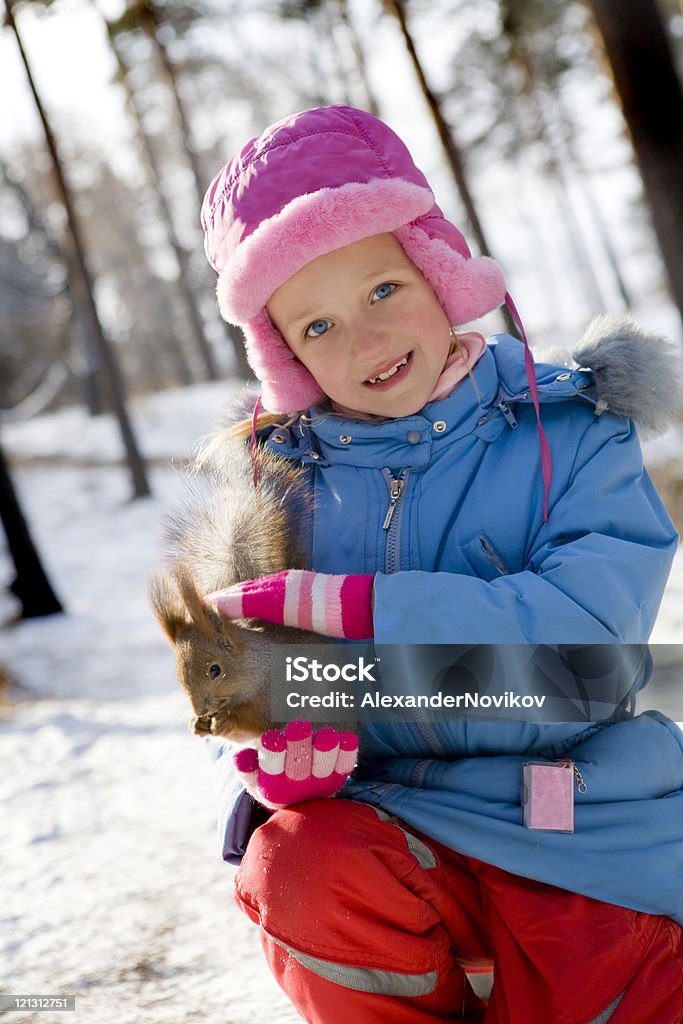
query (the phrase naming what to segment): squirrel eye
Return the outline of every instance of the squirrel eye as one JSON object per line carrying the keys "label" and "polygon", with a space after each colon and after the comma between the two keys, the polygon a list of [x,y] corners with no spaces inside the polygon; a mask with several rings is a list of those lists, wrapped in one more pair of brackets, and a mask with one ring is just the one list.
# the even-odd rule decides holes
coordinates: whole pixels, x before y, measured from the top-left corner
{"label": "squirrel eye", "polygon": [[219,677],[222,673],[222,669],[220,665],[214,662],[209,668],[209,677],[213,680]]}

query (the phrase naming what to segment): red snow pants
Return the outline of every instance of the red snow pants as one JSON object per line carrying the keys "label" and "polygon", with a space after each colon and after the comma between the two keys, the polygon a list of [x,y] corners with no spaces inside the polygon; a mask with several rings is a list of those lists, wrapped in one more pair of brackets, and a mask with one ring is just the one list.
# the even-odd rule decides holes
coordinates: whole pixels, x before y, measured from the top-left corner
{"label": "red snow pants", "polygon": [[[445,1021],[484,1024],[677,1024],[683,1023],[683,930],[670,919],[614,906],[520,877],[455,852],[411,830],[395,818],[364,804],[337,799],[314,801],[277,812],[254,832],[235,880],[237,903],[259,927],[271,972],[305,1021],[315,1024],[432,1024]],[[487,1003],[481,984],[492,970],[495,981]]]}

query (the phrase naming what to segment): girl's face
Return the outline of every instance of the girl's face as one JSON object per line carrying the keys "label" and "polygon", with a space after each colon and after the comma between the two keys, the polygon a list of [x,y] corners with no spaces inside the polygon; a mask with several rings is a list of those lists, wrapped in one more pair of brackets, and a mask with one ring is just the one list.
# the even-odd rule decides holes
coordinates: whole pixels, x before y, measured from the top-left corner
{"label": "girl's face", "polygon": [[363,413],[392,418],[412,415],[424,406],[431,394],[448,358],[451,342],[448,320],[432,289],[391,233],[370,237],[324,255],[306,265],[273,293],[267,307],[271,320],[335,406],[348,413]]}

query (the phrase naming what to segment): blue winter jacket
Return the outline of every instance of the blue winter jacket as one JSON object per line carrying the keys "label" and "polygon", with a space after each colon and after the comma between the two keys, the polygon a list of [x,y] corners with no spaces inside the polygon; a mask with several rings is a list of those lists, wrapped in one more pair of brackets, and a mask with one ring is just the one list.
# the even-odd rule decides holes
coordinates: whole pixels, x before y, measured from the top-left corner
{"label": "blue winter jacket", "polygon": [[[548,519],[544,522],[537,427],[519,342],[503,334],[493,339],[472,373],[450,395],[407,418],[378,422],[346,420],[317,408],[290,430],[276,429],[267,442],[273,451],[310,465],[316,494],[310,566],[321,572],[375,573],[375,642],[382,644],[639,644],[648,641],[677,545],[677,534],[646,473],[633,422],[607,413],[596,415],[593,374],[542,365],[536,367],[542,418],[553,460]],[[362,735],[363,767],[346,785],[342,795],[378,806],[453,849],[513,872],[602,900],[683,921],[683,736],[675,724],[657,712],[601,723],[483,721],[464,716],[444,721],[365,724]],[[520,800],[522,763],[528,760],[572,757],[585,779],[587,791],[575,794],[575,832],[535,832],[523,827]],[[221,747],[216,762],[224,859],[235,864],[244,852],[252,810]],[[647,682],[647,670],[633,681],[637,688]],[[390,528],[383,528],[391,505]]]}

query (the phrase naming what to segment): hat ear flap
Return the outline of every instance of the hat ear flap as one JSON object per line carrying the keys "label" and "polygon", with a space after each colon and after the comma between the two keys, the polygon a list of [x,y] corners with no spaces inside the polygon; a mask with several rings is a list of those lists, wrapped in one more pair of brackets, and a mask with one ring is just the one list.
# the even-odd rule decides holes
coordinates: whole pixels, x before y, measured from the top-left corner
{"label": "hat ear flap", "polygon": [[[261,404],[266,411],[273,413],[291,414],[305,409],[324,398],[324,393],[312,375],[294,354],[280,333],[271,322],[266,312],[263,308],[245,324],[240,324],[244,336],[247,359],[255,375],[262,385]],[[219,308],[224,319],[234,324],[236,318],[230,313],[229,298],[231,283],[227,276],[221,274],[217,284],[217,296]]]}
{"label": "hat ear flap", "polygon": [[[433,236],[417,221],[399,228],[394,233],[410,260],[415,264],[432,287],[452,325],[458,326],[477,319],[502,305],[505,301],[506,287],[503,271],[495,260],[489,257],[469,257],[469,250],[457,229],[453,228],[454,235],[453,246],[443,238]],[[448,222],[443,221],[443,226],[450,227]]]}
{"label": "hat ear flap", "polygon": [[310,372],[293,353],[280,333],[274,326],[265,311],[261,311],[243,327],[248,361],[257,377],[262,383],[262,406],[272,413],[293,413],[305,409],[324,398],[324,393]]}

